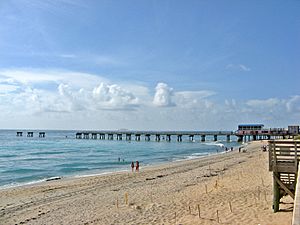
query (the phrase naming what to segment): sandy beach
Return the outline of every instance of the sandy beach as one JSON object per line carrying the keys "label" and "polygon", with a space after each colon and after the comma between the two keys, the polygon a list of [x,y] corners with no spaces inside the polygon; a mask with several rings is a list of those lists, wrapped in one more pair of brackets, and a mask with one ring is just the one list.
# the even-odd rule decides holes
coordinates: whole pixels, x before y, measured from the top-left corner
{"label": "sandy beach", "polygon": [[283,199],[280,212],[272,213],[272,174],[268,170],[268,152],[261,152],[261,146],[266,143],[259,141],[250,143],[246,148],[248,152],[240,153],[236,150],[227,153],[186,161],[177,162],[145,168],[141,167],[139,173],[129,171],[107,175],[57,180],[33,185],[0,190],[0,224],[114,224],[245,224],[249,225],[254,224],[268,225],[272,224],[283,225],[291,224],[293,201],[288,197]]}

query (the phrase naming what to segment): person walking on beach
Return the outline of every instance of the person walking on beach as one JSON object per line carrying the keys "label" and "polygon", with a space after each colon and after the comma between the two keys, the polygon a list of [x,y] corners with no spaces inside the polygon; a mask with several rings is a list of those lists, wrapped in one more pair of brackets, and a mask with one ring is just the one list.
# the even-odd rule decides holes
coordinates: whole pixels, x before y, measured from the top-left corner
{"label": "person walking on beach", "polygon": [[134,164],[133,160],[131,164],[132,172],[134,171]]}
{"label": "person walking on beach", "polygon": [[139,170],[139,161],[136,161],[136,172],[140,171]]}

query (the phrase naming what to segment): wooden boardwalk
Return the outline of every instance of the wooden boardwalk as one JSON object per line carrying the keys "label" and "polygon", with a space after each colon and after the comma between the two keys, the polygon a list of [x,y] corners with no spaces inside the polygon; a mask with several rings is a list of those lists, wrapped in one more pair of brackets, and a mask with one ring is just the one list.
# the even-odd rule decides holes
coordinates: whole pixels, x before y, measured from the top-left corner
{"label": "wooden boardwalk", "polygon": [[269,170],[273,172],[273,190],[274,194],[273,199],[273,208],[274,212],[279,211],[279,204],[281,197],[287,194],[291,196],[295,200],[295,192],[297,180],[298,170],[298,166],[300,159],[300,141],[298,140],[288,139],[290,140],[275,140],[269,141]]}

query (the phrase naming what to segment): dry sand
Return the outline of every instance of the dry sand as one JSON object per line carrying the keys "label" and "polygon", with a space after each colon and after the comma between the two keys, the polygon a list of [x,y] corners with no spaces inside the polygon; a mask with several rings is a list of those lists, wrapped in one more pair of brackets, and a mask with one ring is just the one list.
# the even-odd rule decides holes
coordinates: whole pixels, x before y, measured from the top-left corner
{"label": "dry sand", "polygon": [[[31,186],[0,190],[0,224],[121,224],[225,224],[268,225],[272,224],[283,225],[291,224],[292,212],[292,199],[288,197],[283,199],[285,203],[280,205],[283,210],[277,213],[272,213],[272,175],[268,170],[268,152],[262,152],[260,148],[264,142],[254,142],[247,146],[247,153],[240,153],[236,150],[228,153],[194,160],[173,163],[143,169],[138,173],[125,172],[102,176],[58,180]],[[126,205],[126,195],[128,201]]]}

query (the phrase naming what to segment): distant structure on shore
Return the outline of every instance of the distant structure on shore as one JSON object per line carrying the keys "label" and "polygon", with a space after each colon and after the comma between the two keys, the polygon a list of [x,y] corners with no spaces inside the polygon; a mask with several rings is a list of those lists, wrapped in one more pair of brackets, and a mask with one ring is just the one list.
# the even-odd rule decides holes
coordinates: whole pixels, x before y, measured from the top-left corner
{"label": "distant structure on shore", "polygon": [[235,132],[239,142],[245,141],[256,140],[262,140],[281,139],[285,139],[292,138],[295,136],[299,135],[300,131],[299,130],[299,125],[296,125],[288,126],[288,128],[273,128],[265,129],[263,124],[242,124],[238,125],[238,130]]}

